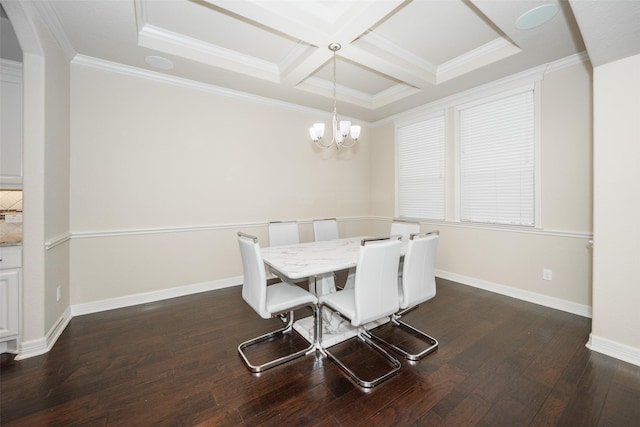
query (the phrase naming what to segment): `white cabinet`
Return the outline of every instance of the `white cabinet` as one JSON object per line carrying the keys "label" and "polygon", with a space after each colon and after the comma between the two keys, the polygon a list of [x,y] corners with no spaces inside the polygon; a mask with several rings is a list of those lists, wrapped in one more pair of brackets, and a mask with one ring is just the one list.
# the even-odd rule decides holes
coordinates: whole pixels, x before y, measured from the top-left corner
{"label": "white cabinet", "polygon": [[17,343],[20,333],[20,309],[21,303],[20,299],[21,273],[21,246],[7,246],[5,247],[0,247],[0,352],[13,351],[17,350]]}
{"label": "white cabinet", "polygon": [[16,62],[0,59],[0,180],[0,188],[9,189],[22,188],[22,143],[23,121],[23,89],[22,64]]}
{"label": "white cabinet", "polygon": [[10,270],[6,271],[2,270],[0,273],[0,341],[15,339],[19,333],[19,296],[20,270]]}

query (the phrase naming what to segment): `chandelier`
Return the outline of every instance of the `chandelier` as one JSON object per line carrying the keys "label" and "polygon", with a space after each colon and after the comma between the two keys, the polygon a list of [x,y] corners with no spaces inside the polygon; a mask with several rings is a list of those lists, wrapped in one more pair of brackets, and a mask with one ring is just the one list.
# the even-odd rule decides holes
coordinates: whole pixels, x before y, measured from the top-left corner
{"label": "chandelier", "polygon": [[350,121],[340,120],[338,118],[336,106],[336,52],[341,49],[340,43],[331,43],[328,47],[333,53],[333,104],[332,127],[332,139],[328,144],[323,142],[325,127],[325,123],[316,123],[309,129],[309,133],[312,140],[316,145],[322,148],[330,148],[334,143],[338,149],[351,147],[355,145],[360,135],[361,126],[356,125],[352,126]]}

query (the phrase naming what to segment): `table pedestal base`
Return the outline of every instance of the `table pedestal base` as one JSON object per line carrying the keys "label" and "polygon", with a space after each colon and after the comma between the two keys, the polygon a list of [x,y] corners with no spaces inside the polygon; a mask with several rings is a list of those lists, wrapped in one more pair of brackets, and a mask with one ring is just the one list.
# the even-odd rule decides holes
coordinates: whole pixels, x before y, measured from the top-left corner
{"label": "table pedestal base", "polygon": [[[339,343],[347,340],[357,335],[357,328],[352,326],[346,319],[339,327],[333,328],[324,328],[322,335],[323,347],[330,347]],[[311,342],[313,338],[313,327],[314,323],[313,316],[300,319],[294,322],[293,328],[308,341]],[[369,323],[366,326],[367,329],[372,329],[386,323],[390,320],[389,316]],[[326,325],[324,321],[322,325]]]}

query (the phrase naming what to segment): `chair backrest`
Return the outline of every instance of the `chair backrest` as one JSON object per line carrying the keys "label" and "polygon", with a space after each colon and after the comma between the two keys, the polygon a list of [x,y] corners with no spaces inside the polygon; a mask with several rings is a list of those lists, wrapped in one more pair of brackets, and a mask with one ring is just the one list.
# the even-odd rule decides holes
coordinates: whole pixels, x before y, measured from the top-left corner
{"label": "chair backrest", "polygon": [[420,224],[415,222],[402,221],[394,220],[391,225],[390,236],[401,235],[403,242],[408,242],[409,238],[411,234],[415,234],[420,232]]}
{"label": "chair backrest", "polygon": [[280,246],[300,243],[298,225],[296,221],[282,221],[280,222],[269,222],[268,226],[269,238],[269,244],[271,247],[276,246]]}
{"label": "chair backrest", "polygon": [[242,297],[260,316],[266,319],[270,318],[271,314],[266,311],[266,277],[264,265],[259,244],[257,238],[253,236],[239,232],[237,233],[243,268],[243,276]]}
{"label": "chair backrest", "polygon": [[360,249],[354,285],[355,304],[354,317],[351,321],[352,325],[359,326],[395,313],[399,308],[399,299],[397,282],[398,278],[398,270],[401,247],[401,241],[396,238],[389,238],[379,241],[364,241]]}
{"label": "chair backrest", "polygon": [[313,225],[314,235],[315,241],[319,241],[334,240],[339,239],[339,236],[337,222],[335,218],[326,219],[313,220]]}
{"label": "chair backrest", "polygon": [[435,264],[439,235],[438,231],[411,236],[405,253],[400,293],[400,308],[403,309],[414,306],[434,297],[436,293],[435,272]]}

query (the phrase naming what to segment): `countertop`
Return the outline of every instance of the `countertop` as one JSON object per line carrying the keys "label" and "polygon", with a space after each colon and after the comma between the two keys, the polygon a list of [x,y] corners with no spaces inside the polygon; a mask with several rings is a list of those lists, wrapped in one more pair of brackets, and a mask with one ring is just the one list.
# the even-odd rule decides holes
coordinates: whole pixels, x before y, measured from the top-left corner
{"label": "countertop", "polygon": [[21,246],[22,244],[22,235],[20,234],[3,234],[0,239],[0,246]]}

